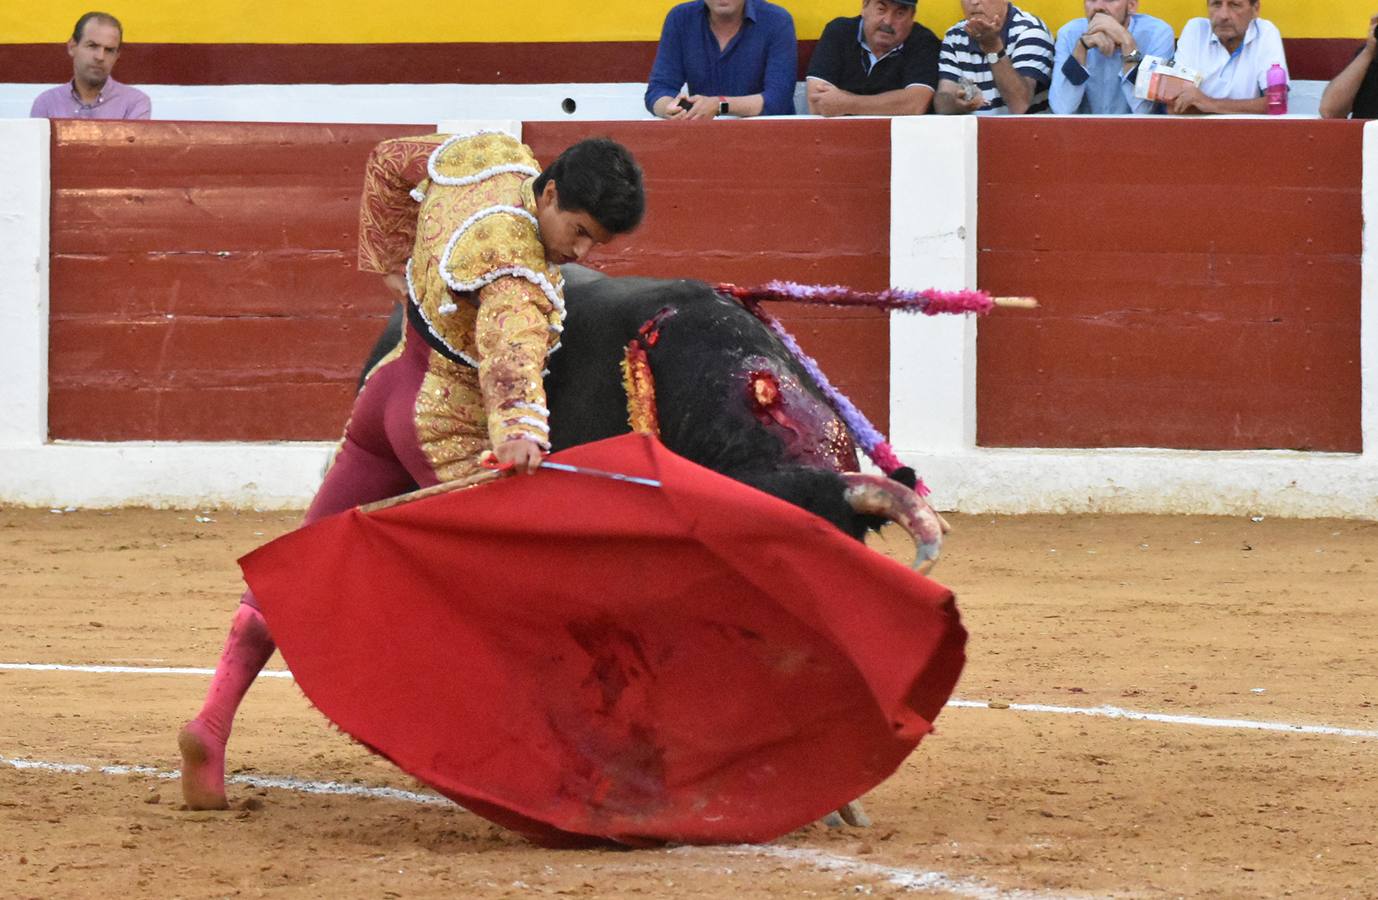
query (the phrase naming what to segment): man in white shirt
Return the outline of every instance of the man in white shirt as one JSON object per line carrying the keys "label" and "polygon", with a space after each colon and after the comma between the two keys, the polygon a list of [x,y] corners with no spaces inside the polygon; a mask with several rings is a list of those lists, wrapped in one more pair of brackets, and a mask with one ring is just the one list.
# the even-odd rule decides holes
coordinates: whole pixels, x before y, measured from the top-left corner
{"label": "man in white shirt", "polygon": [[1287,69],[1280,31],[1270,22],[1259,18],[1260,0],[1207,0],[1209,18],[1192,18],[1184,27],[1177,45],[1176,62],[1203,74],[1204,80],[1200,87],[1188,86],[1169,106],[1169,112],[1214,114],[1247,113],[1261,114],[1267,112],[1266,90],[1268,71],[1274,63]]}

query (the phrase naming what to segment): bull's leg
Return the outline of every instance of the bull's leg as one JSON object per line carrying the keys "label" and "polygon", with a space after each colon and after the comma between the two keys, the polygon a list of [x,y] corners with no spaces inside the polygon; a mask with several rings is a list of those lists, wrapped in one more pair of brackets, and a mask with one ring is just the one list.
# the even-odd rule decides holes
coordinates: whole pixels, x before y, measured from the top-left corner
{"label": "bull's leg", "polygon": [[275,645],[261,613],[249,603],[240,603],[201,711],[181,729],[177,739],[182,758],[181,779],[184,800],[189,810],[227,809],[224,780],[225,750],[235,714],[247,690],[275,650]]}

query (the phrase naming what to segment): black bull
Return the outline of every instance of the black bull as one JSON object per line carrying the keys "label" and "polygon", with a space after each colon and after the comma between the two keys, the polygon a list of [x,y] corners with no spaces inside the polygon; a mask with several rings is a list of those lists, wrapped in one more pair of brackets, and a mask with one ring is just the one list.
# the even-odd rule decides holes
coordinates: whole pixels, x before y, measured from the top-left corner
{"label": "black bull", "polygon": [[[856,499],[860,480],[879,481],[879,477],[856,474],[856,450],[846,428],[806,372],[773,332],[741,305],[697,281],[605,276],[580,266],[565,266],[567,317],[560,347],[550,358],[546,384],[553,451],[629,432],[628,404],[621,366],[629,341],[641,340],[653,372],[661,441],[679,455],[819,515],[857,539],[889,518],[905,522],[886,501],[868,504]],[[399,341],[403,316],[399,307],[371,353],[365,372]]]}

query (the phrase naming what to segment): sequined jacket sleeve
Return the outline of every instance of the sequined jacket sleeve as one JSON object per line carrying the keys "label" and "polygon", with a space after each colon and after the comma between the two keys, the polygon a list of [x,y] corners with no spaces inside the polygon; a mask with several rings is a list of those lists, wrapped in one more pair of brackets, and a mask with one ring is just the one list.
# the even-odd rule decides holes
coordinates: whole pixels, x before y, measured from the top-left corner
{"label": "sequined jacket sleeve", "polygon": [[542,375],[548,353],[551,335],[550,315],[553,305],[540,287],[520,277],[501,277],[480,290],[475,342],[479,355],[479,379],[487,414],[490,439],[493,446],[515,439],[533,440],[549,449],[548,413]]}
{"label": "sequined jacket sleeve", "polygon": [[446,134],[385,140],[374,147],[366,164],[363,191],[360,208],[358,266],[360,270],[385,274],[402,271],[406,261],[412,254],[416,228],[417,203],[411,196],[412,189],[426,177],[428,156],[446,139]]}

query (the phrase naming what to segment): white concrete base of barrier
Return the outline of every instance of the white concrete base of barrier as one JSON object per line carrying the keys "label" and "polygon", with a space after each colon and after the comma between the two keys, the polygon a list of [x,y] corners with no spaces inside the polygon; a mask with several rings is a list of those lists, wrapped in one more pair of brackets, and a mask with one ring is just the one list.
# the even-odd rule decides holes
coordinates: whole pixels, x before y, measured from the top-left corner
{"label": "white concrete base of barrier", "polygon": [[1302,518],[1330,517],[1378,519],[1378,467],[1358,455],[1305,453],[1287,451],[1210,452],[1145,449],[1048,450],[976,448],[966,452],[929,454],[899,453],[934,491],[930,499],[938,509],[974,513],[1122,513],[1280,516]]}
{"label": "white concrete base of barrier", "polygon": [[232,507],[265,509],[297,509],[306,507],[320,482],[334,445],[329,443],[295,442],[253,444],[211,443],[111,443],[61,442],[28,447],[0,447],[0,502],[23,506],[97,508],[140,506],[159,508]]}

